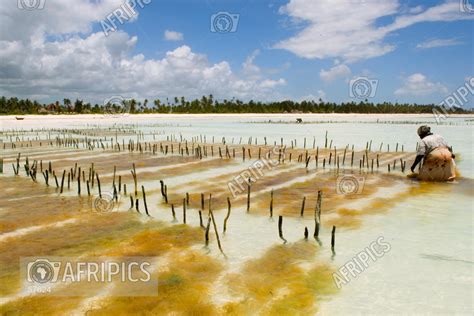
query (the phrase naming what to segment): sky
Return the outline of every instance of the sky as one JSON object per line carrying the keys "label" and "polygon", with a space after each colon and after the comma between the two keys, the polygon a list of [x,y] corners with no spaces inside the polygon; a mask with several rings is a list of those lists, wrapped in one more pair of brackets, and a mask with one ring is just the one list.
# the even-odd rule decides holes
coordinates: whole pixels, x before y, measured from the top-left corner
{"label": "sky", "polygon": [[[33,99],[43,102],[77,98],[100,104],[113,97],[165,100],[183,96],[189,99],[211,94],[219,100],[237,98],[245,101],[318,100],[341,102],[367,100],[374,102],[440,103],[469,81],[474,75],[474,0],[436,1],[349,0],[129,0],[128,6],[123,0],[1,0],[0,5],[0,95]],[[474,107],[472,93],[459,104],[466,108]]]}

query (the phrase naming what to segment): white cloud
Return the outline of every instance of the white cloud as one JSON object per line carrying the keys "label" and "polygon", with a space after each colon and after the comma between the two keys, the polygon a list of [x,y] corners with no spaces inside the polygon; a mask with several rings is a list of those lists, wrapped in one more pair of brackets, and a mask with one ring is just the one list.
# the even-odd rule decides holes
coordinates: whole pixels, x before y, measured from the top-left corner
{"label": "white cloud", "polygon": [[307,95],[299,98],[298,99],[299,102],[306,101],[312,101],[319,102],[319,99],[326,101],[326,93],[322,90],[318,90],[316,96],[312,94]]}
{"label": "white cloud", "polygon": [[417,7],[412,7],[408,9],[408,12],[411,14],[415,14],[419,13],[423,11],[423,7],[421,6],[415,6]]}
{"label": "white cloud", "polygon": [[165,40],[172,41],[182,41],[184,38],[183,33],[177,32],[175,31],[165,30],[164,35]]}
{"label": "white cloud", "polygon": [[343,64],[339,64],[327,70],[322,69],[320,72],[320,78],[324,81],[329,82],[342,78],[347,78],[351,75],[351,71],[349,67]]}
{"label": "white cloud", "polygon": [[458,40],[459,39],[431,39],[433,40],[428,40],[418,44],[416,47],[418,48],[425,49],[440,47],[450,46],[454,46],[463,44],[463,42]]}
{"label": "white cloud", "polygon": [[58,0],[47,0],[46,7],[42,10],[31,11],[19,10],[16,6],[16,1],[7,2],[0,4],[0,13],[7,18],[0,20],[0,95],[34,98],[41,100],[60,98],[80,98],[88,101],[101,103],[105,99],[113,95],[121,95],[126,98],[161,98],[177,96],[184,96],[188,98],[200,97],[204,94],[212,94],[218,98],[235,97],[245,99],[271,100],[279,97],[273,88],[286,84],[283,78],[274,80],[261,74],[257,77],[239,76],[239,71],[232,70],[230,64],[224,60],[213,63],[209,61],[206,55],[193,52],[189,46],[184,45],[167,52],[162,58],[147,58],[143,55],[134,53],[138,38],[121,31],[113,32],[107,37],[101,32],[91,33],[92,25],[105,17],[122,4],[122,1],[103,0],[99,2],[83,1],[76,1],[66,4]]}
{"label": "white cloud", "polygon": [[281,79],[275,80],[267,79],[262,81],[260,84],[260,88],[265,89],[269,89],[277,87],[275,86],[285,85],[286,83],[286,81],[284,79],[280,78]]}
{"label": "white cloud", "polygon": [[433,94],[438,93],[447,94],[448,90],[443,84],[439,83],[434,83],[428,80],[426,76],[420,73],[415,73],[405,78],[402,87],[401,87],[395,91],[395,95],[406,96],[424,96]]}
{"label": "white cloud", "polygon": [[[31,37],[45,33],[53,35],[58,35],[74,33],[80,33],[85,34],[91,32],[93,22],[99,22],[107,18],[107,16],[117,9],[123,4],[123,0],[80,1],[46,0],[45,7],[41,10],[19,10],[17,6],[17,1],[2,1],[0,5],[0,39],[11,41],[30,41]],[[137,15],[139,10],[137,6]]]}
{"label": "white cloud", "polygon": [[[395,46],[384,42],[386,36],[393,32],[410,26],[416,23],[432,21],[450,21],[466,19],[473,19],[474,15],[464,14],[459,10],[459,2],[448,2],[429,8],[424,11],[418,7],[411,10],[412,14],[400,14],[401,8],[397,0],[366,0],[352,4],[346,0],[291,0],[288,4],[280,8],[280,13],[286,14],[296,20],[303,21],[308,24],[304,29],[295,35],[276,44],[274,47],[290,51],[298,56],[310,59],[337,58],[342,58],[346,63],[381,56],[394,50]],[[379,19],[387,17],[396,17],[389,25],[379,25]]]}
{"label": "white cloud", "polygon": [[243,73],[247,76],[256,78],[260,78],[261,74],[261,68],[254,64],[254,62],[255,58],[260,54],[260,50],[256,48],[256,50],[252,52],[252,54],[247,57],[245,61],[242,65],[242,69]]}

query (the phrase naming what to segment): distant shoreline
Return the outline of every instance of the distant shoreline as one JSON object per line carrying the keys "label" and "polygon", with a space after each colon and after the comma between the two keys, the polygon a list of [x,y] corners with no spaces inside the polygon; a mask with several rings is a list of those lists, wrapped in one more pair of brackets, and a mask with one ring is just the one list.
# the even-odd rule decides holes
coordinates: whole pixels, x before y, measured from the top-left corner
{"label": "distant shoreline", "polygon": [[[433,113],[137,113],[135,114],[128,114],[112,116],[113,115],[97,114],[24,114],[26,115],[17,114],[0,115],[0,119],[15,119],[15,117],[29,118],[27,117],[36,118],[87,118],[100,119],[98,118],[111,119],[120,119],[130,117],[138,118],[139,117],[157,118],[162,117],[167,117],[171,118],[176,117],[186,117],[190,118],[209,117],[280,117],[284,116],[293,118],[302,117],[377,117],[386,118],[395,116],[398,117],[433,117]],[[474,117],[474,113],[467,113],[463,114],[457,113],[447,115],[448,118],[463,117]]]}

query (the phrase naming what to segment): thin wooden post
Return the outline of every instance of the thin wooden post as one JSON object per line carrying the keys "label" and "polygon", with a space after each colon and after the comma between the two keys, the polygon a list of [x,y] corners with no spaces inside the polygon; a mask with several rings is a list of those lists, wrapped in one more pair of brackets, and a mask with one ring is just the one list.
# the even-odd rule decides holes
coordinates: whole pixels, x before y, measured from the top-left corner
{"label": "thin wooden post", "polygon": [[63,192],[63,186],[64,186],[65,172],[67,171],[63,170],[62,178],[61,182],[60,193],[61,195]]}
{"label": "thin wooden post", "polygon": [[306,198],[304,195],[302,202],[300,214],[301,217],[305,216],[304,215],[304,211]]}
{"label": "thin wooden post", "polygon": [[202,211],[200,210],[197,212],[199,213],[200,227],[205,228],[203,224],[202,215]]}
{"label": "thin wooden post", "polygon": [[273,192],[273,188],[271,191],[270,207],[270,218],[274,217],[273,216],[273,197],[274,193]]}
{"label": "thin wooden post", "polygon": [[247,212],[249,212],[250,208],[250,199],[251,187],[251,183],[250,185],[251,181],[249,177],[248,183],[247,198]]}
{"label": "thin wooden post", "polygon": [[279,237],[283,240],[286,245],[287,241],[283,236],[282,228],[283,220],[283,216],[279,215],[278,227],[279,233]]}
{"label": "thin wooden post", "polygon": [[183,198],[183,223],[186,224],[186,198]]}
{"label": "thin wooden post", "polygon": [[224,220],[223,229],[223,233],[225,233],[226,232],[227,222],[230,216],[231,210],[231,203],[229,197],[227,197],[227,199],[228,209],[227,214]]}
{"label": "thin wooden post", "polygon": [[100,182],[99,175],[100,174],[96,173],[97,184],[98,184],[99,197],[102,198],[101,191],[101,186]]}
{"label": "thin wooden post", "polygon": [[143,200],[145,209],[146,215],[150,216],[148,212],[147,204],[146,199],[146,195],[145,190],[143,185],[142,184],[142,188]]}
{"label": "thin wooden post", "polygon": [[217,240],[219,250],[224,254],[221,244],[220,240],[216,223],[212,210],[210,210],[210,216],[212,220],[213,225]]}
{"label": "thin wooden post", "polygon": [[208,217],[208,221],[206,226],[205,235],[205,243],[206,247],[208,246],[209,242],[209,233],[211,221],[211,217],[209,215]]}
{"label": "thin wooden post", "polygon": [[334,226],[332,227],[331,238],[331,249],[334,255],[335,253],[335,238],[336,226]]}
{"label": "thin wooden post", "polygon": [[314,236],[317,240],[319,238],[320,224],[321,209],[322,199],[322,192],[320,189],[318,192],[317,200],[315,208],[314,218],[315,222],[315,227]]}
{"label": "thin wooden post", "polygon": [[173,217],[173,221],[176,221],[176,215],[174,207],[174,204],[171,204],[172,215]]}

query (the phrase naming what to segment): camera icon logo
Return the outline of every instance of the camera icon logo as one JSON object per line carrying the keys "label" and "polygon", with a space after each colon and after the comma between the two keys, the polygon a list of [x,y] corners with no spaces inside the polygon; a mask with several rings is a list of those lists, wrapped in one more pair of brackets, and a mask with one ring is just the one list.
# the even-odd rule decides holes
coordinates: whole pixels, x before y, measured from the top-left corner
{"label": "camera icon logo", "polygon": [[341,175],[343,176],[338,176],[336,182],[336,194],[350,195],[361,194],[363,190],[365,183],[365,177],[361,176],[347,175]]}
{"label": "camera icon logo", "polygon": [[60,262],[52,262],[47,259],[36,259],[36,260],[27,264],[27,278],[28,282],[32,283],[36,283],[43,284],[57,281],[61,264]]}
{"label": "camera icon logo", "polygon": [[474,13],[474,0],[460,0],[460,10],[461,12],[470,13]]}
{"label": "camera icon logo", "polygon": [[45,0],[17,0],[17,5],[18,9],[23,10],[41,10],[44,8],[45,4]]}
{"label": "camera icon logo", "polygon": [[350,80],[349,87],[349,94],[351,98],[361,98],[359,99],[371,98],[375,96],[378,85],[378,79],[370,79],[366,77],[359,77],[354,79]]}
{"label": "camera icon logo", "polygon": [[108,192],[103,192],[101,195],[96,197],[93,202],[93,210],[100,214],[105,214],[110,212],[119,204],[115,202],[114,196],[112,193]]}
{"label": "camera icon logo", "polygon": [[130,109],[129,106],[126,101],[122,96],[113,96],[109,98],[108,98],[103,101],[104,113],[105,116],[118,117],[123,116],[129,113]]}
{"label": "camera icon logo", "polygon": [[211,23],[210,28],[212,33],[227,33],[236,32],[238,25],[240,14],[234,14],[227,12],[218,12],[218,13],[211,15]]}

